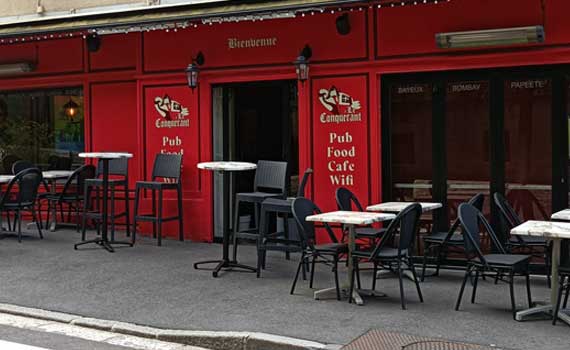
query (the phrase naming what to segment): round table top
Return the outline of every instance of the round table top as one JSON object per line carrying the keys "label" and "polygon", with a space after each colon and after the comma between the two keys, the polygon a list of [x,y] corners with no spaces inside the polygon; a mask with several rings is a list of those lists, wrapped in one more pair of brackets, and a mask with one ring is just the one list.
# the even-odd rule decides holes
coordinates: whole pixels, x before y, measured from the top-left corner
{"label": "round table top", "polygon": [[199,169],[221,171],[240,171],[253,170],[257,168],[257,164],[247,162],[225,161],[214,161],[210,162],[206,162],[198,163],[197,166]]}
{"label": "round table top", "polygon": [[133,154],[129,153],[119,152],[82,152],[84,153],[79,153],[78,156],[82,158],[93,158],[106,159],[127,158],[132,158]]}

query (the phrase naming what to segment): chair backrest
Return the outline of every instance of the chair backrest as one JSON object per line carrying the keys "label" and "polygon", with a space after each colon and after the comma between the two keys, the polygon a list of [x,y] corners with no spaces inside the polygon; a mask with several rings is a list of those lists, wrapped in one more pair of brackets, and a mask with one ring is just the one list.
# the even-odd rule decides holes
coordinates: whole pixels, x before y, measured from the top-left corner
{"label": "chair backrest", "polygon": [[357,212],[358,211],[364,211],[362,206],[355,195],[351,191],[343,187],[339,187],[335,192],[335,197],[338,209],[344,211],[353,211],[353,205]]}
{"label": "chair backrest", "polygon": [[[500,222],[502,231],[507,242],[511,238],[510,231],[513,228],[523,223],[522,219],[521,219],[505,197],[500,193],[496,192],[493,196],[494,201],[500,212]],[[519,236],[516,236],[518,241],[522,243],[523,239]]]}
{"label": "chair backrest", "polygon": [[506,254],[506,250],[498,239],[491,226],[480,211],[470,203],[461,203],[458,209],[458,213],[459,219],[463,228],[464,236],[467,236],[464,240],[464,247],[468,260],[474,257],[478,257],[483,264],[486,264],[483,253],[481,249],[481,227],[485,230],[491,239],[491,241],[499,253]]}
{"label": "chair backrest", "polygon": [[308,180],[310,176],[313,172],[312,168],[307,168],[304,173],[297,192],[297,197],[305,197],[305,191]]}
{"label": "chair backrest", "polygon": [[[121,176],[128,177],[128,164],[129,158],[117,158],[115,159],[110,159],[108,165],[108,169],[109,175]],[[99,159],[96,171],[96,177],[103,176],[103,160]]]}
{"label": "chair backrest", "polygon": [[13,164],[20,159],[19,157],[11,154],[7,154],[2,160],[2,164],[3,168],[5,174],[11,174]]}
{"label": "chair backrest", "polygon": [[29,161],[25,160],[19,160],[15,162],[14,162],[12,166],[12,174],[16,175],[17,174],[24,170],[32,168],[35,168],[34,164]]}
{"label": "chair backrest", "polygon": [[96,169],[94,165],[86,164],[76,169],[68,178],[65,183],[63,190],[61,194],[62,197],[68,195],[74,195],[79,196],[84,194],[84,190],[85,180],[94,178],[96,173]]}
{"label": "chair backrest", "polygon": [[[312,248],[314,246],[316,238],[315,231],[315,223],[310,221],[306,221],[306,217],[308,216],[322,213],[320,209],[309,199],[302,197],[293,200],[292,207],[293,216],[297,224],[300,237],[303,245],[308,246]],[[337,243],[338,241],[331,228],[327,223],[323,223],[323,226],[327,232],[331,241]]]}
{"label": "chair backrest", "polygon": [[[482,212],[485,199],[485,195],[481,193],[477,193],[476,195],[471,198],[470,199],[467,203],[471,204],[472,205],[480,211]],[[455,233],[458,228],[459,228],[460,222],[459,217],[457,217],[450,228],[448,237],[454,233]]]}
{"label": "chair backrest", "polygon": [[173,179],[179,182],[181,173],[182,159],[182,155],[176,154],[157,154],[154,161],[152,175],[152,181],[154,181],[158,178]]}
{"label": "chair backrest", "polygon": [[33,206],[36,200],[39,186],[42,181],[42,172],[36,168],[28,168],[16,174],[9,183],[3,196],[0,202],[0,207],[3,206],[6,201],[14,202],[24,206]]}
{"label": "chair backrest", "polygon": [[422,206],[418,203],[412,203],[402,210],[398,214],[390,223],[383,238],[375,247],[371,254],[374,259],[388,243],[399,231],[398,255],[402,255],[402,251],[406,250],[410,251],[412,249],[415,237],[417,233],[422,212]]}
{"label": "chair backrest", "polygon": [[268,190],[280,193],[285,197],[287,193],[287,162],[259,160],[257,164],[254,181],[254,191],[264,191]]}

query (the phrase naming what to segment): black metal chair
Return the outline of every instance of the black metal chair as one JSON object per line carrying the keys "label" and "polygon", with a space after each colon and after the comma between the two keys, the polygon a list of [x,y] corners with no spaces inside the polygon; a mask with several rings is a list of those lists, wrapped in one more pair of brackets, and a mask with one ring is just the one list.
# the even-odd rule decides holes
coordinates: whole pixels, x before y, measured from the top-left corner
{"label": "black metal chair", "polygon": [[[305,190],[309,177],[313,172],[312,168],[307,168],[304,173],[295,198],[281,199],[282,198],[270,198],[266,199],[261,203],[260,222],[260,233],[258,239],[258,250],[257,273],[257,278],[261,277],[261,268],[265,269],[266,255],[266,251],[281,251],[285,252],[287,260],[290,260],[290,252],[298,252],[302,249],[300,239],[291,239],[288,224],[289,218],[292,214],[292,201],[296,198],[301,198],[305,197]],[[282,215],[283,221],[283,232],[278,231],[269,234],[269,221],[271,213],[277,216]]]}
{"label": "black metal chair", "polygon": [[527,236],[523,237],[518,235],[512,236],[509,234],[511,229],[523,223],[523,221],[516,212],[503,195],[497,192],[493,194],[494,201],[498,208],[501,214],[502,223],[504,227],[503,232],[505,235],[506,240],[505,242],[507,250],[528,249],[532,255],[534,248],[542,248],[546,253],[548,246],[547,242],[543,237]]}
{"label": "black metal chair", "polygon": [[[456,218],[448,232],[439,232],[433,233],[424,237],[424,250],[421,281],[423,282],[425,278],[425,274],[428,256],[431,251],[437,250],[436,271],[432,276],[438,276],[441,264],[441,263],[447,253],[447,248],[450,247],[462,249],[464,243],[463,240],[463,235],[458,231],[459,227],[459,218]],[[468,203],[474,205],[478,210],[482,211],[485,198],[482,193],[478,193],[469,200]]]}
{"label": "black metal chair", "polygon": [[315,226],[313,222],[306,221],[306,217],[312,215],[321,213],[321,210],[310,200],[306,198],[296,198],[293,202],[292,207],[293,215],[297,224],[301,241],[301,255],[296,273],[291,289],[290,294],[294,294],[297,281],[302,267],[311,264],[310,277],[310,283],[309,287],[313,289],[315,266],[318,262],[332,266],[332,271],[334,274],[337,300],[340,300],[340,288],[338,276],[338,264],[341,255],[347,254],[348,250],[347,244],[343,243],[339,243],[337,239],[329,225],[325,223],[323,226],[327,233],[329,238],[332,243],[320,244],[316,244]]}
{"label": "black metal chair", "polygon": [[[37,218],[36,211],[36,204],[38,189],[42,181],[42,174],[40,170],[35,168],[30,168],[22,171],[15,175],[13,179],[8,184],[6,190],[0,198],[0,212],[14,212],[14,231],[17,223],[18,242],[21,242],[22,235],[21,228],[22,218],[21,211],[31,211],[32,217],[36,224],[40,238],[43,238],[41,227]],[[0,214],[0,229],[2,226],[2,218]]]}
{"label": "black metal chair", "polygon": [[[467,267],[456,304],[455,310],[459,310],[460,305],[467,280],[474,276],[471,303],[475,303],[478,279],[487,276],[495,278],[501,275],[500,280],[508,283],[510,288],[510,293],[512,313],[514,319],[516,314],[516,306],[514,292],[514,276],[524,276],[526,280],[527,295],[529,307],[532,307],[532,303],[530,287],[529,267],[530,255],[526,255],[508,254],[506,250],[481,212],[471,204],[463,203],[458,207],[458,214],[460,222],[463,228],[464,238],[464,247],[468,263]],[[484,229],[489,236],[493,246],[498,253],[488,254],[484,254],[481,249],[481,235],[480,226]],[[508,275],[505,281],[503,275]]]}
{"label": "black metal chair", "polygon": [[24,170],[32,168],[35,168],[34,164],[29,161],[25,160],[19,160],[15,162],[14,162],[12,166],[12,174],[16,175],[17,174]]}
{"label": "black metal chair", "polygon": [[[570,294],[570,240],[563,240],[561,250],[561,260],[559,268],[559,289],[557,297],[557,302],[553,314],[553,319],[552,324],[555,325],[557,321],[558,317],[557,317],[561,304],[564,309],[568,308],[567,307],[568,301]],[[562,304],[562,298],[564,291],[566,292],[564,297],[564,301]]]}
{"label": "black metal chair", "polygon": [[[39,214],[38,217],[40,226],[43,226],[41,214],[41,202],[46,196],[50,191],[48,182],[44,179],[42,179],[42,183],[44,192],[38,192],[37,209]],[[12,168],[12,172],[14,175],[19,173],[24,170],[33,168],[37,168],[32,162],[25,160],[18,160],[13,164]]]}
{"label": "black metal chair", "polygon": [[[357,278],[357,283],[360,284],[359,269],[359,261],[364,260],[368,262],[372,262],[374,266],[372,282],[372,289],[374,290],[376,286],[376,277],[379,265],[386,267],[393,271],[394,269],[398,272],[401,304],[402,309],[406,309],[403,282],[403,264],[412,273],[414,282],[416,287],[420,302],[424,302],[415,268],[411,254],[413,253],[413,246],[419,226],[422,209],[421,205],[417,203],[412,203],[399,213],[391,222],[387,228],[385,234],[372,251],[355,251],[352,255],[354,267],[350,285],[350,296],[354,289],[354,279]],[[395,236],[399,233],[399,237],[397,247],[392,247],[388,244],[395,240]]]}
{"label": "black metal chair", "polygon": [[[181,178],[182,155],[174,154],[157,154],[154,161],[151,181],[140,181],[136,182],[135,195],[132,243],[134,244],[136,239],[137,221],[141,221],[152,222],[153,230],[153,238],[158,238],[157,243],[160,247],[162,243],[162,223],[167,221],[178,220],[179,224],[179,240],[184,241],[183,228],[182,186]],[[163,217],[163,192],[167,190],[175,190],[177,194],[177,199],[178,211],[177,216]],[[139,204],[140,192],[143,190],[151,190],[152,194],[152,212],[148,214],[139,214]],[[158,214],[157,211],[156,192],[158,192]]]}
{"label": "black metal chair", "polygon": [[[59,204],[61,220],[64,221],[64,213],[63,206],[64,204],[68,205],[70,210],[74,209],[76,216],[76,229],[79,233],[80,225],[80,208],[83,203],[84,206],[84,192],[86,180],[94,178],[96,170],[93,165],[83,165],[72,172],[72,173],[67,179],[61,192],[57,193],[49,193],[45,194],[45,198],[48,202],[48,213],[46,225],[50,227],[50,214],[53,206],[55,206],[57,212],[57,207]],[[55,214],[54,219],[58,216]]]}
{"label": "black metal chair", "polygon": [[[233,260],[236,261],[237,253],[238,239],[246,239],[259,241],[259,214],[261,203],[268,198],[274,198],[285,199],[287,192],[287,163],[274,161],[260,160],[257,164],[257,168],[255,174],[253,192],[236,193],[236,197],[233,232]],[[255,227],[244,230],[240,230],[239,225],[239,212],[241,203],[249,203],[253,204],[254,210],[254,219]]]}
{"label": "black metal chair", "polygon": [[[108,166],[109,178],[108,182],[110,198],[110,211],[108,218],[111,224],[111,240],[114,241],[115,229],[115,219],[125,217],[126,229],[127,238],[130,234],[129,196],[128,187],[128,158],[118,158],[110,160]],[[82,232],[82,240],[85,240],[86,227],[87,219],[90,218],[99,221],[102,219],[99,191],[102,190],[103,182],[103,161],[99,159],[95,178],[86,180],[85,185],[86,200],[83,209]],[[121,212],[115,213],[116,192],[122,188],[125,209]],[[94,190],[96,193],[95,200],[96,208],[91,208],[92,202],[91,195]]]}
{"label": "black metal chair", "polygon": [[[344,187],[339,187],[335,192],[335,197],[338,209],[342,211],[351,211],[355,210],[361,212],[365,210],[354,193]],[[376,228],[372,226],[365,227],[355,227],[355,238],[360,239],[367,239],[374,243],[378,239],[382,237],[387,230],[384,228]],[[347,230],[343,230],[343,242],[347,234]]]}

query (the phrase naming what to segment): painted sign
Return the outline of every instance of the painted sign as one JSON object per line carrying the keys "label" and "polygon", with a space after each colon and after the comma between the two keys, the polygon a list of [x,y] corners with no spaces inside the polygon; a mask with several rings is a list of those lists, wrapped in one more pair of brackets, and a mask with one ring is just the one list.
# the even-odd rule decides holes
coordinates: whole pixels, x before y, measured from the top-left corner
{"label": "painted sign", "polygon": [[185,84],[180,86],[152,87],[145,89],[146,121],[146,140],[147,178],[151,177],[154,158],[156,154],[179,154],[183,155],[182,176],[182,183],[184,191],[198,191],[198,175],[196,166],[199,155],[197,98],[197,94],[193,94]]}
{"label": "painted sign", "polygon": [[351,76],[314,79],[312,88],[314,171],[315,201],[322,210],[336,210],[336,204],[334,198],[335,190],[339,187],[345,187],[354,192],[363,204],[368,202],[369,181],[368,176],[368,143],[367,76]]}

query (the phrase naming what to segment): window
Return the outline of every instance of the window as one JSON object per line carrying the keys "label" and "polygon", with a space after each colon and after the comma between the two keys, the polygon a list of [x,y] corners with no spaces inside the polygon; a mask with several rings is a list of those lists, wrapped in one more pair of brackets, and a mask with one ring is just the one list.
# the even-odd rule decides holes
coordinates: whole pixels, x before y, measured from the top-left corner
{"label": "window", "polygon": [[20,159],[31,161],[43,169],[54,168],[61,168],[63,164],[78,163],[77,153],[84,151],[84,121],[82,88],[70,88],[68,89],[57,89],[11,92],[0,92],[0,157],[2,161],[0,172],[10,173],[13,162]]}

